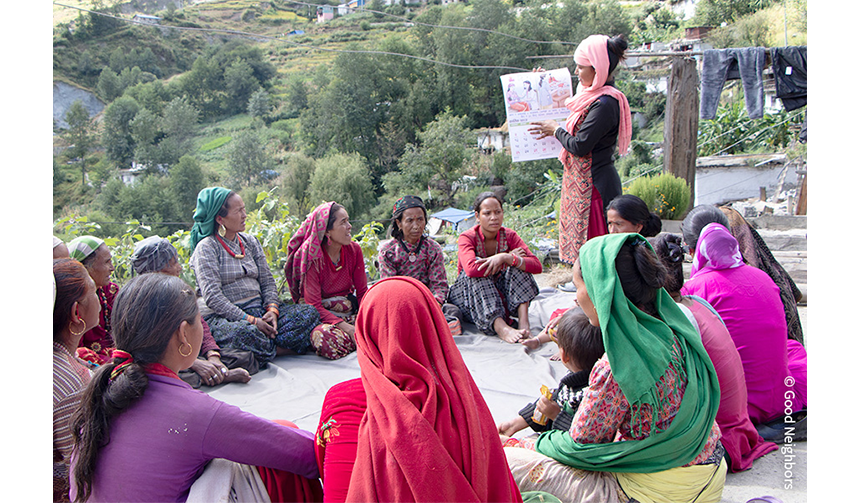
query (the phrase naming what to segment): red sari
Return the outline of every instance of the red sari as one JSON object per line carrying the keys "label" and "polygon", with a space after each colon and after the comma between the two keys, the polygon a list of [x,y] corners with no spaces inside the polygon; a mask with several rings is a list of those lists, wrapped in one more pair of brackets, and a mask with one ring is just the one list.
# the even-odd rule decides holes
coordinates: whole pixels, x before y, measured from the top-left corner
{"label": "red sari", "polygon": [[440,307],[426,286],[412,277],[392,277],[380,281],[370,288],[358,312],[356,334],[361,377],[367,399],[367,409],[359,426],[356,459],[346,501],[355,502],[382,501],[521,502],[522,498],[509,470],[494,421],[456,346]]}

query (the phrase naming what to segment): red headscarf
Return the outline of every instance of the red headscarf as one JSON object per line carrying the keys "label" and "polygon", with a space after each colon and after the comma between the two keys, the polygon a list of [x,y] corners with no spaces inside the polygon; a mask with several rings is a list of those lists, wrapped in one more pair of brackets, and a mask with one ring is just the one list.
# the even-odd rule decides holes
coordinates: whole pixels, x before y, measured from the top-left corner
{"label": "red headscarf", "polygon": [[[606,85],[610,63],[607,43],[609,37],[602,35],[591,35],[581,42],[574,53],[574,62],[580,65],[593,67],[595,71],[595,77],[590,87],[583,87],[579,84],[576,94],[565,101],[565,105],[571,112],[565,126],[567,131],[573,134],[573,127],[576,123],[579,116],[587,110],[589,105],[603,95],[610,95],[618,101],[620,110],[620,118],[618,130],[618,150],[620,155],[625,155],[628,150],[632,135],[632,129],[631,114],[627,98],[622,92],[614,87]],[[567,166],[566,159],[570,154],[563,148],[558,158]]]}
{"label": "red headscarf", "polygon": [[284,268],[286,278],[290,287],[290,291],[293,301],[297,303],[302,296],[302,281],[311,263],[323,257],[322,241],[326,231],[327,220],[334,202],[325,202],[316,207],[307,217],[296,232],[291,238],[288,244],[287,261]]}
{"label": "red headscarf", "polygon": [[521,496],[510,472],[493,418],[469,372],[454,341],[438,302],[421,282],[409,277],[391,277],[378,282],[366,293],[358,313],[355,334],[362,380],[367,397],[367,410],[360,424],[356,460],[346,501],[354,502],[382,501],[521,502]]}

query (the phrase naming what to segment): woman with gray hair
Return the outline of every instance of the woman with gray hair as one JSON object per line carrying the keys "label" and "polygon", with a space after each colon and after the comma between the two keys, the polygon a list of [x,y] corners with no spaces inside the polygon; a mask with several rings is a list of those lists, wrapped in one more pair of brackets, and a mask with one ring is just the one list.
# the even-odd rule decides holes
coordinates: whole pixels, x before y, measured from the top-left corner
{"label": "woman with gray hair", "polygon": [[[258,369],[258,365],[252,352],[228,349],[222,350],[215,341],[205,320],[201,320],[203,328],[203,338],[199,355],[190,368],[179,372],[179,377],[196,389],[203,384],[214,386],[222,383],[235,382],[247,383]],[[155,235],[142,240],[135,244],[135,248],[131,259],[133,268],[136,274],[159,273],[180,277],[183,267],[178,259],[178,252],[168,240]]]}

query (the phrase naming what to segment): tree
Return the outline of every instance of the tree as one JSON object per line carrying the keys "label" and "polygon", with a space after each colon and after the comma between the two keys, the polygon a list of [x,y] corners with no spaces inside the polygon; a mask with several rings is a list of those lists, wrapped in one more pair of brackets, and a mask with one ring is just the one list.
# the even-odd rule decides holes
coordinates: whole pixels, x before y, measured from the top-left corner
{"label": "tree", "polygon": [[140,108],[137,102],[132,98],[123,96],[116,99],[105,109],[103,120],[102,144],[104,147],[107,158],[119,167],[130,167],[134,150],[134,141],[131,135],[130,123],[138,112]]}
{"label": "tree", "polygon": [[240,59],[238,59],[225,69],[224,74],[224,83],[227,93],[228,103],[228,107],[235,112],[244,110],[252,93],[260,87],[260,83],[254,75],[253,69],[249,63]]}
{"label": "tree", "polygon": [[134,142],[134,159],[140,164],[145,165],[148,172],[154,172],[156,165],[160,163],[160,156],[158,144],[161,134],[158,124],[159,118],[152,112],[145,108],[141,108],[129,124],[132,141]]}
{"label": "tree", "polygon": [[172,198],[176,205],[178,218],[183,219],[189,217],[193,214],[196,204],[197,193],[206,186],[206,182],[203,170],[200,161],[194,157],[189,155],[184,155],[179,160],[177,164],[171,168],[169,176],[169,188]]}
{"label": "tree", "polygon": [[260,178],[261,172],[271,168],[271,160],[265,151],[265,145],[256,132],[252,130],[247,130],[240,133],[232,142],[232,148],[228,154],[231,175],[236,183],[248,186],[256,179]]}
{"label": "tree", "polygon": [[91,148],[95,142],[93,121],[90,117],[89,112],[80,100],[75,100],[66,113],[65,119],[69,126],[66,135],[67,140],[71,145],[68,151],[68,155],[73,159],[80,159],[80,163],[82,175],[82,184],[85,184],[86,174],[86,163],[85,158]]}
{"label": "tree", "polygon": [[288,160],[284,171],[282,191],[286,200],[292,209],[294,214],[301,215],[308,213],[311,209],[309,202],[309,190],[310,182],[316,168],[316,162],[311,158],[305,155],[299,153],[291,156]]}
{"label": "tree", "polygon": [[360,218],[375,205],[375,198],[370,180],[370,172],[364,160],[357,153],[350,154],[332,153],[317,161],[317,166],[311,179],[309,190],[309,205],[314,206],[324,201],[335,201],[344,206],[352,219]]}
{"label": "tree", "polygon": [[193,137],[194,130],[199,120],[199,112],[190,102],[186,96],[174,98],[164,108],[160,122],[160,127],[166,136],[176,142],[177,149],[188,151],[190,148],[190,142]]}
{"label": "tree", "polygon": [[254,118],[264,118],[270,113],[272,106],[270,96],[264,89],[260,88],[253,92],[248,102],[247,112]]}
{"label": "tree", "polygon": [[118,97],[122,92],[123,88],[118,75],[109,67],[105,67],[100,73],[97,85],[98,94],[104,101],[109,103]]}
{"label": "tree", "polygon": [[435,189],[443,204],[450,204],[456,191],[454,182],[459,181],[465,173],[465,169],[472,161],[474,154],[466,146],[474,143],[474,136],[468,128],[468,118],[464,116],[456,117],[448,109],[418,133],[419,145],[409,144],[400,162],[402,177],[403,189],[420,190],[429,186]]}
{"label": "tree", "polygon": [[126,53],[123,48],[118,46],[111,53],[109,57],[109,66],[112,70],[118,74],[124,70],[127,66],[127,60]]}
{"label": "tree", "polygon": [[292,76],[287,84],[286,97],[289,108],[289,117],[298,117],[301,113],[308,105],[308,93],[304,81],[298,76]]}

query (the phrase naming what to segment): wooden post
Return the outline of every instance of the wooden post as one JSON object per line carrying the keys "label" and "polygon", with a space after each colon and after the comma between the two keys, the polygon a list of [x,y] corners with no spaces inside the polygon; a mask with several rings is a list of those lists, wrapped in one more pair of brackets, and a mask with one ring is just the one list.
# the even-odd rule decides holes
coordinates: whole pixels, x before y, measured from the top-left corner
{"label": "wooden post", "polygon": [[699,110],[698,75],[695,60],[689,57],[673,57],[668,84],[667,101],[665,110],[664,133],[664,171],[686,180],[691,189],[690,208],[695,204],[695,183]]}
{"label": "wooden post", "polygon": [[795,215],[806,215],[807,209],[807,179],[806,174],[804,174],[796,207],[795,211]]}

